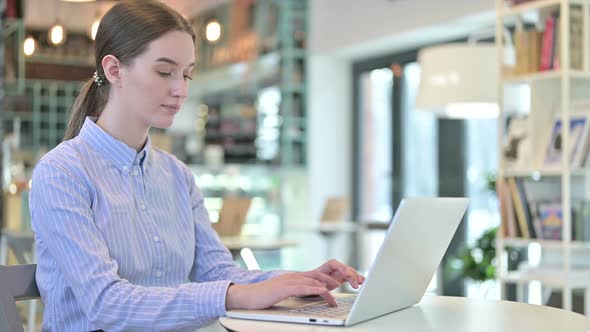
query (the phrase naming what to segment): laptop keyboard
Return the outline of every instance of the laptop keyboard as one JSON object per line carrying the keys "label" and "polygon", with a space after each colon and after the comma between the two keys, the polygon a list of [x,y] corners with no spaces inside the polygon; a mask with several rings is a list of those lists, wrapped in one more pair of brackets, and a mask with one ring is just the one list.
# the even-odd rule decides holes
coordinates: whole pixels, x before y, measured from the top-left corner
{"label": "laptop keyboard", "polygon": [[304,314],[312,316],[333,317],[337,317],[343,314],[347,314],[350,310],[355,299],[355,297],[351,296],[350,297],[336,298],[337,307],[332,307],[325,303],[314,305],[304,307],[290,310],[290,312],[301,314]]}

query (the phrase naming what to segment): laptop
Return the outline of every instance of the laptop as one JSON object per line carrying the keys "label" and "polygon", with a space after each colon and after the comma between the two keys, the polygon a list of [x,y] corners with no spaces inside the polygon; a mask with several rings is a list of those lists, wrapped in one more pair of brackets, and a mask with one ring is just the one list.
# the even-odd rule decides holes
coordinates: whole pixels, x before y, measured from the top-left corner
{"label": "laptop", "polygon": [[349,326],[415,305],[421,300],[468,206],[468,198],[407,198],[402,201],[388,229],[384,240],[365,281],[357,294],[334,294],[339,307],[330,307],[321,297],[307,298],[292,297],[264,310],[229,310],[226,315],[233,318],[324,325]]}

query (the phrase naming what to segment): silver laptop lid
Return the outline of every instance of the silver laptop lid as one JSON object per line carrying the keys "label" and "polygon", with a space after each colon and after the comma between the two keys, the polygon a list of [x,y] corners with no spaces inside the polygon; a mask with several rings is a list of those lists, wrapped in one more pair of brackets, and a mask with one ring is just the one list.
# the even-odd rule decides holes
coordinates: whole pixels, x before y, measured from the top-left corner
{"label": "silver laptop lid", "polygon": [[359,293],[346,321],[347,326],[414,305],[420,301],[438,266],[466,210],[469,200],[465,198],[408,198],[403,200],[398,208],[364,284]]}

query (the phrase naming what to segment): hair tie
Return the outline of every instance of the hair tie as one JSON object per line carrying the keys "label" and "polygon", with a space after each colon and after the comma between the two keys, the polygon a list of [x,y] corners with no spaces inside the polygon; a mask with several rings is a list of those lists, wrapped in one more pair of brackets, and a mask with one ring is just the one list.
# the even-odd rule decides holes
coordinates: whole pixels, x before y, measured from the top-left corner
{"label": "hair tie", "polygon": [[105,84],[105,80],[99,76],[99,74],[95,71],[93,76],[94,80],[94,81],[97,85],[99,87],[103,86]]}

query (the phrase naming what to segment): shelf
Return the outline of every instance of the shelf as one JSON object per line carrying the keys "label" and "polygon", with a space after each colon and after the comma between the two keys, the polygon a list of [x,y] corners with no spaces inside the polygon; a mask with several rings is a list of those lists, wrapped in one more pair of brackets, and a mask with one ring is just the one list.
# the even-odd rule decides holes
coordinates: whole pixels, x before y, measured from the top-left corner
{"label": "shelf", "polygon": [[[559,7],[562,1],[560,0],[535,0],[537,1],[532,1],[521,4],[508,7],[505,7],[500,10],[500,15],[505,17],[510,16],[520,15],[528,12],[541,10],[542,9],[546,9],[555,8]],[[590,1],[586,0],[569,0],[569,4],[576,4],[581,5],[590,3]]]}
{"label": "shelf", "polygon": [[499,278],[502,282],[517,283],[533,281],[539,281],[547,286],[562,287],[566,285],[573,288],[586,287],[590,287],[590,270],[572,270],[567,273],[562,269],[555,268],[528,267],[517,271],[512,271],[507,273]]}
{"label": "shelf", "polygon": [[[555,177],[562,176],[565,170],[561,169],[531,169],[511,170],[505,169],[507,170],[503,170],[503,177],[530,177],[534,178],[549,177]],[[577,168],[575,169],[571,169],[570,172],[571,176],[585,176],[590,175],[590,168]]]}
{"label": "shelf", "polygon": [[11,120],[17,117],[18,117],[23,121],[31,121],[33,118],[33,112],[10,111],[5,111],[3,110],[2,112],[4,116],[4,120]]}
{"label": "shelf", "polygon": [[[515,83],[513,84],[522,83],[530,83],[534,81],[553,80],[562,78],[562,70],[554,70],[550,71],[545,71],[527,74],[508,76],[501,79],[505,83]],[[590,79],[590,72],[586,72],[578,70],[570,70],[570,74],[568,76],[573,79]]]}
{"label": "shelf", "polygon": [[[559,240],[528,239],[520,238],[505,238],[501,240],[504,242],[504,246],[521,247],[527,247],[531,244],[538,244],[543,247],[546,248],[560,249],[564,247],[564,242]],[[569,246],[573,250],[585,250],[590,249],[590,241],[571,241]]]}

